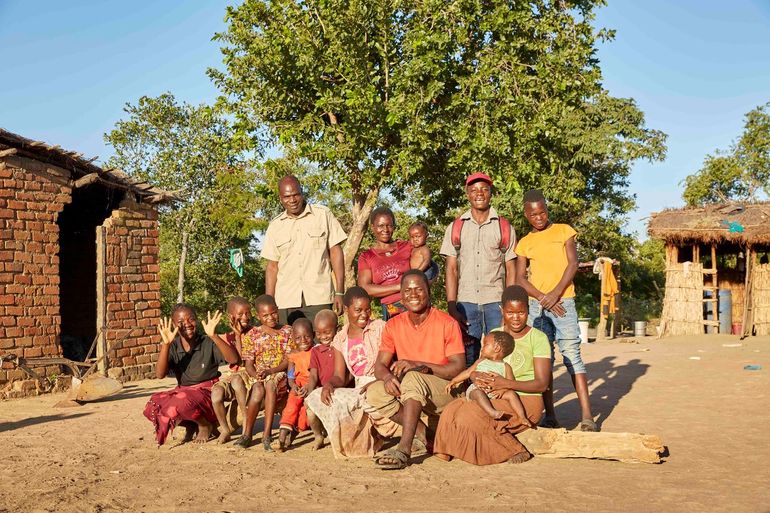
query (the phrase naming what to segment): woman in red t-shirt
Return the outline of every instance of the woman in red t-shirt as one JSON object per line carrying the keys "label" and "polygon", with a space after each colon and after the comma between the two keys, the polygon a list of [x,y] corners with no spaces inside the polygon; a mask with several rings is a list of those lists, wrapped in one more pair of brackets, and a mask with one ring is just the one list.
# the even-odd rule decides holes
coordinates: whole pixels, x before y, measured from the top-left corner
{"label": "woman in red t-shirt", "polygon": [[410,269],[410,258],[412,248],[408,241],[392,240],[396,224],[393,212],[388,207],[379,207],[374,209],[370,217],[370,225],[375,241],[371,248],[361,254],[358,259],[358,285],[366,290],[369,295],[380,300],[384,321],[404,311],[404,307],[400,302],[400,280],[403,273]]}

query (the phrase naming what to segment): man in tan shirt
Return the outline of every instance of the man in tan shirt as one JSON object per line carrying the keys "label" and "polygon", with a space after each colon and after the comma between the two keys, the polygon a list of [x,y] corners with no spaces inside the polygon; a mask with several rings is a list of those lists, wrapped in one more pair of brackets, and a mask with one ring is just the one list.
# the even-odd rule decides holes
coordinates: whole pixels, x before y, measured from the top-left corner
{"label": "man in tan shirt", "polygon": [[265,279],[266,293],[274,297],[279,308],[279,316],[282,323],[290,323],[298,317],[307,317],[312,321],[319,310],[333,308],[339,315],[342,311],[342,296],[344,292],[344,256],[341,244],[347,237],[339,222],[326,206],[308,204],[305,199],[298,178],[289,175],[282,178],[278,185],[279,197],[285,211],[271,221],[267,229],[263,243],[261,257],[267,260]]}

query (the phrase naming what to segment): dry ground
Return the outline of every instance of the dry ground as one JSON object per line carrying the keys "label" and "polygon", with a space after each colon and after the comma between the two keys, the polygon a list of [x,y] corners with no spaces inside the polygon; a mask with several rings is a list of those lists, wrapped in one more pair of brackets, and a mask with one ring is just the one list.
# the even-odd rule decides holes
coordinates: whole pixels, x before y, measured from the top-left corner
{"label": "dry ground", "polygon": [[[460,462],[445,463],[429,457],[401,472],[377,471],[369,460],[336,461],[329,448],[313,454],[305,435],[294,450],[284,454],[265,454],[259,444],[243,452],[227,444],[155,449],[150,423],[140,413],[150,393],[173,385],[171,380],[130,383],[120,396],[68,410],[51,408],[62,396],[48,396],[0,403],[0,511],[21,512],[44,511],[339,511],[489,511],[536,512],[587,511],[770,512],[770,441],[770,337],[744,340],[742,347],[722,347],[737,342],[736,337],[716,336],[658,340],[647,338],[635,343],[606,342],[585,346],[594,410],[604,431],[658,433],[671,452],[662,465],[652,465],[586,460],[559,460],[538,458],[517,467],[509,464],[479,468]],[[568,429],[579,421],[575,397],[562,366],[557,364],[557,411]],[[749,362],[763,365],[759,372],[742,369]]]}

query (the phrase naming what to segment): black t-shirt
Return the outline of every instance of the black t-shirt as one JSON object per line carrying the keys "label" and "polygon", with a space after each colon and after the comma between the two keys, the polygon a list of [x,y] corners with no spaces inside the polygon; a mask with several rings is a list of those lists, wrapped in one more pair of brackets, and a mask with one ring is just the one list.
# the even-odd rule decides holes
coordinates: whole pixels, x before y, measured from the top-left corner
{"label": "black t-shirt", "polygon": [[176,377],[180,386],[191,386],[220,376],[218,367],[227,363],[212,339],[206,336],[197,333],[196,338],[197,342],[190,352],[186,352],[182,346],[180,337],[175,338],[169,349],[169,367]]}

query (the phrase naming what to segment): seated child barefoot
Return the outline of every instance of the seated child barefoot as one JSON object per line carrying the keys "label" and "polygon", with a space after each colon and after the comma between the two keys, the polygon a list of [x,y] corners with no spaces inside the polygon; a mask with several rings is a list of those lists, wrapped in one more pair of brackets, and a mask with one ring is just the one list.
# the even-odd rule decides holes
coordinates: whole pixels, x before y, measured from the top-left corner
{"label": "seated child barefoot", "polygon": [[410,269],[418,269],[424,272],[429,281],[432,281],[438,273],[438,266],[432,261],[430,248],[426,244],[428,233],[427,225],[422,222],[418,221],[411,224],[408,230],[410,244],[412,245],[410,260]]}
{"label": "seated child barefoot", "polygon": [[[481,350],[480,358],[469,368],[459,374],[449,382],[446,388],[447,392],[471,377],[472,372],[485,372],[497,374],[510,380],[514,379],[512,368],[502,360],[513,352],[515,345],[514,339],[507,333],[500,331],[493,331],[485,336]],[[490,400],[498,396],[487,394],[472,384],[467,388],[466,397],[475,402],[493,419],[500,419],[505,413],[494,408]],[[521,420],[522,424],[532,428],[531,422],[527,418],[524,407],[517,393],[512,390],[507,390],[499,398],[507,400],[513,410]]]}
{"label": "seated child barefoot", "polygon": [[287,354],[292,346],[291,339],[292,327],[280,325],[277,306],[273,297],[269,295],[262,295],[255,300],[255,308],[261,325],[253,328],[242,336],[242,355],[245,361],[248,374],[255,380],[250,392],[242,436],[234,443],[237,447],[248,448],[252,439],[252,430],[258,414],[264,406],[265,413],[262,444],[265,451],[272,451],[272,424],[278,400],[286,391],[286,372],[288,365]]}
{"label": "seated child barefoot", "polygon": [[313,329],[312,324],[307,318],[299,318],[292,324],[292,331],[293,345],[298,349],[288,354],[288,382],[290,390],[287,401],[280,420],[279,451],[283,452],[290,447],[298,431],[303,431],[308,428],[306,408],[304,404],[304,399],[308,393],[306,387],[309,381],[311,352],[313,345]]}
{"label": "seated child barefoot", "polygon": [[221,444],[229,441],[232,433],[236,426],[230,426],[227,417],[225,403],[236,400],[243,418],[246,419],[247,394],[254,380],[248,374],[243,364],[242,356],[242,336],[252,329],[252,321],[251,308],[247,300],[241,297],[235,297],[227,302],[227,313],[232,331],[223,337],[227,343],[234,347],[239,356],[239,363],[229,365],[230,371],[213,385],[211,394],[214,411],[218,420],[220,433],[217,442]]}
{"label": "seated child barefoot", "polygon": [[[338,324],[338,315],[331,310],[326,309],[316,314],[314,322],[314,332],[317,343],[311,350],[309,381],[306,387],[306,394],[310,394],[316,387],[324,385],[334,377],[335,350],[330,346],[337,332]],[[308,409],[307,414],[308,422],[313,432],[315,440],[312,450],[317,450],[323,447],[325,436],[322,421]]]}

